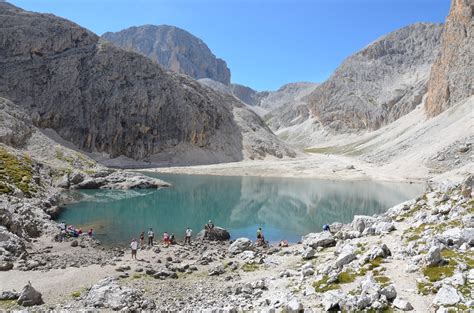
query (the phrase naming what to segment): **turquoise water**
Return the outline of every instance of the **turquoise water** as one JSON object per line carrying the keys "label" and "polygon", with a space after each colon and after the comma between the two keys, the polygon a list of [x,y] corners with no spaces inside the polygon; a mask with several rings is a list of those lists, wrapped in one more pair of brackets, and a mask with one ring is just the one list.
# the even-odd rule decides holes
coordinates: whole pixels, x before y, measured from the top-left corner
{"label": "turquoise water", "polygon": [[311,179],[207,176],[195,175],[147,174],[172,183],[174,187],[157,190],[122,191],[118,190],[85,190],[80,192],[84,196],[82,201],[68,205],[57,219],[85,230],[92,227],[100,240],[107,245],[124,245],[133,237],[138,237],[139,233],[153,227],[157,236],[165,231],[175,234],[177,238],[182,238],[185,228],[189,226],[193,229],[193,234],[197,234],[208,220],[212,219],[215,224],[229,230],[232,238],[244,236],[254,239],[257,227],[262,227],[266,238],[271,241],[278,241],[284,239],[294,242],[300,240],[301,236],[310,232],[321,231],[323,224],[335,222],[350,222],[355,214],[369,215],[383,212],[394,205],[417,196],[423,191],[423,185],[417,184],[388,183],[364,181],[332,181]]}

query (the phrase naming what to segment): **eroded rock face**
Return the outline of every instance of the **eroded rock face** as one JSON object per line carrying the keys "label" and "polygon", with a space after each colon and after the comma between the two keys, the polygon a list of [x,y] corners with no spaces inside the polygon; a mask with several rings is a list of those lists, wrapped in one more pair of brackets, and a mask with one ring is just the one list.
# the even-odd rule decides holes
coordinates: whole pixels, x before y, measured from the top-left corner
{"label": "eroded rock face", "polygon": [[417,23],[391,33],[375,41],[362,50],[345,60],[329,79],[317,88],[309,97],[309,106],[312,114],[324,126],[338,132],[353,131],[364,129],[371,130],[376,129],[399,118],[414,109],[420,103],[426,91],[427,82],[431,67],[438,52],[442,25],[437,24]]}
{"label": "eroded rock face", "polygon": [[[230,95],[219,94],[184,76],[164,71],[160,66],[143,56],[117,48],[110,43],[100,42],[96,35],[77,25],[52,15],[34,13],[21,10],[7,3],[0,3],[0,37],[4,43],[0,48],[0,95],[7,98],[31,113],[34,124],[39,127],[54,129],[62,138],[71,142],[84,151],[106,153],[111,158],[124,156],[137,160],[152,161],[157,165],[184,164],[204,164],[242,160],[244,147],[243,128],[265,131],[266,137],[262,142],[271,137],[280,148],[284,147],[268,129],[262,128],[263,122],[257,116],[250,122],[239,120],[240,124],[236,123],[233,109],[237,107],[245,109],[243,104]],[[256,143],[256,147],[266,151],[265,145]],[[251,150],[254,145],[245,145]],[[257,124],[247,125],[257,120]]]}
{"label": "eroded rock face", "polygon": [[474,3],[470,0],[452,0],[449,14],[446,20],[442,36],[441,52],[432,68],[429,81],[427,99],[425,105],[428,112],[431,116],[437,115],[459,101],[473,95],[474,59]]}
{"label": "eroded rock face", "polygon": [[152,25],[143,25],[145,26],[132,27],[116,32],[108,32],[102,35],[102,38],[111,42],[122,49],[134,51],[146,56],[166,68],[175,72],[188,75],[196,79],[205,78],[210,78],[225,84],[229,84],[231,75],[225,61],[216,57],[202,40],[196,37],[184,30],[173,26],[163,25],[158,26]]}

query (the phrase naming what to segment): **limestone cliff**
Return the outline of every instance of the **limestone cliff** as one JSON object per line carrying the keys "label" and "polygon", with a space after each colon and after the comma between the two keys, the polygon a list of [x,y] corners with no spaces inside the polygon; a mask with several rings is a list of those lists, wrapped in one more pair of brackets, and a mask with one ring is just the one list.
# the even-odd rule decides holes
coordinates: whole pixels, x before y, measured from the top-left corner
{"label": "limestone cliff", "polygon": [[278,155],[292,155],[293,152],[280,143],[276,137],[260,124],[248,125],[255,120],[242,120],[234,115],[234,108],[244,106],[232,96],[217,93],[182,75],[164,71],[161,67],[147,58],[132,52],[127,52],[108,43],[99,41],[99,37],[76,24],[49,14],[41,14],[25,11],[6,3],[0,3],[0,95],[20,105],[29,112],[36,126],[53,129],[64,139],[73,143],[82,150],[107,154],[111,158],[124,156],[137,160],[153,161],[159,164],[200,164],[242,160],[244,155],[261,156],[261,151],[244,151],[243,130],[252,129],[265,132],[265,140],[276,140],[271,143],[263,143],[263,146],[271,146],[279,151]]}
{"label": "limestone cliff", "polygon": [[428,94],[425,106],[429,114],[433,116],[438,114],[459,101],[468,97],[474,95],[473,85],[474,75],[474,21],[473,17],[474,9],[474,2],[471,0],[453,0],[451,6],[450,12],[446,20],[445,26],[442,35],[441,53],[432,67],[428,89]]}
{"label": "limestone cliff", "polygon": [[102,35],[103,38],[126,50],[134,51],[146,56],[166,68],[175,72],[188,75],[196,79],[205,78],[209,78],[228,85],[230,82],[230,72],[224,60],[217,58],[203,41],[184,30],[173,26],[163,25],[158,26],[152,25],[143,25],[145,26],[132,27],[116,32],[108,32]]}
{"label": "limestone cliff", "polygon": [[422,23],[417,23],[393,32],[375,41],[357,53],[347,58],[328,80],[318,87],[309,97],[309,106],[312,114],[321,126],[333,131],[343,132],[376,129],[395,120],[411,111],[420,103],[425,93],[430,70],[439,49],[440,37],[442,25]]}

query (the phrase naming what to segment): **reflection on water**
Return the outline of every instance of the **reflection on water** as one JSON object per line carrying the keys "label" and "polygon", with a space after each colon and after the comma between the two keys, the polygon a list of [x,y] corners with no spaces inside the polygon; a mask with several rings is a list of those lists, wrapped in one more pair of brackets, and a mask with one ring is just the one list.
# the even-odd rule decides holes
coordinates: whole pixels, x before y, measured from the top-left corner
{"label": "reflection on water", "polygon": [[257,227],[263,227],[266,238],[272,241],[284,239],[294,242],[299,240],[301,235],[321,230],[323,224],[335,222],[350,222],[355,214],[369,215],[383,212],[394,205],[417,196],[424,190],[422,185],[394,183],[333,181],[310,179],[235,177],[162,174],[148,174],[160,178],[173,184],[172,188],[149,191],[90,190],[82,191],[85,197],[83,201],[69,205],[59,218],[69,224],[80,226],[84,229],[94,228],[99,238],[107,244],[124,244],[132,237],[137,237],[139,233],[153,227],[156,233],[170,232],[181,238],[186,227],[192,227],[195,235],[209,219],[230,231],[233,238],[245,236],[253,239]]}

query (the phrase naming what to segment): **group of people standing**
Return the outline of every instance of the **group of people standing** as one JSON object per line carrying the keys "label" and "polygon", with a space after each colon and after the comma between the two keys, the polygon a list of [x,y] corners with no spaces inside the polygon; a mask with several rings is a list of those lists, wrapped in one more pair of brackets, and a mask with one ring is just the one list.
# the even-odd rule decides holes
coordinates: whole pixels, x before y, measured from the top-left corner
{"label": "group of people standing", "polygon": [[[138,247],[145,248],[145,232],[141,232],[140,237],[140,243],[133,237],[130,244],[132,259],[136,259]],[[210,219],[204,226],[204,235],[203,240],[210,238],[215,226]],[[163,232],[163,244],[167,247],[172,244],[177,244],[174,234],[169,235],[168,232]],[[259,227],[256,234],[256,245],[263,245],[267,244],[261,227]],[[152,228],[149,228],[147,234],[147,245],[150,247],[154,246],[154,242],[155,234]],[[188,226],[184,232],[184,245],[188,244],[191,245],[192,229]]]}
{"label": "group of people standing", "polygon": [[[136,259],[137,251],[139,247],[144,248],[145,246],[145,232],[141,232],[140,237],[140,243],[133,237],[130,246],[132,254],[132,259]],[[163,234],[163,244],[167,247],[172,244],[177,244],[174,233],[170,235],[166,230]],[[155,232],[154,234],[153,228],[149,228],[149,229],[146,235],[148,240],[147,242],[147,246],[152,247],[154,246]],[[192,230],[188,227],[185,231],[185,239],[184,244],[188,244],[191,245]]]}

